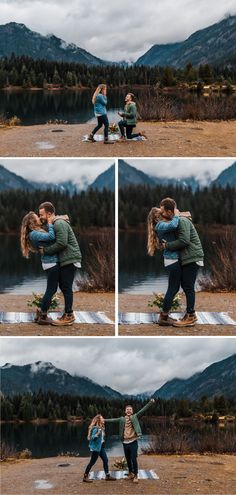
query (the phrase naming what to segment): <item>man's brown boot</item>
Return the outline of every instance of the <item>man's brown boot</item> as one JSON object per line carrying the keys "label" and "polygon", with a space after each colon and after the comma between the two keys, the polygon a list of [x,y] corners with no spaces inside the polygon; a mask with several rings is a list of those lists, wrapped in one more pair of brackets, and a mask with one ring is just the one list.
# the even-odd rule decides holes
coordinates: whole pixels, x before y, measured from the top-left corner
{"label": "man's brown boot", "polygon": [[74,313],[64,313],[63,315],[55,320],[52,320],[52,325],[59,326],[61,326],[72,325],[76,318],[75,317]]}
{"label": "man's brown boot", "polygon": [[190,327],[195,326],[197,319],[197,317],[195,313],[191,314],[186,313],[183,318],[177,321],[173,324],[173,326],[181,328],[184,327]]}
{"label": "man's brown boot", "polygon": [[87,476],[89,475],[85,473],[83,477],[83,482],[91,483],[94,481]]}

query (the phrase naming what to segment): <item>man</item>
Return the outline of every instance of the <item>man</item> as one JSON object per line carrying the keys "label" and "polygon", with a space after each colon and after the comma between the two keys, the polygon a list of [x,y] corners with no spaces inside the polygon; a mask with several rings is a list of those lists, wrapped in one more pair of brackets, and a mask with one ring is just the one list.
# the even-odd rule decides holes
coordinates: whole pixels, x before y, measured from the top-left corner
{"label": "man", "polygon": [[81,260],[82,258],[80,248],[74,233],[68,221],[64,219],[55,217],[55,208],[53,204],[49,202],[44,202],[39,207],[39,216],[42,224],[47,224],[49,220],[54,224],[54,226],[56,241],[48,247],[41,248],[41,253],[50,255],[57,254],[60,266],[59,281],[59,286],[63,294],[64,298],[65,307],[63,315],[56,320],[51,321],[53,325],[72,325],[75,320],[75,316],[73,312],[73,294],[72,287],[76,268],[81,268]]}
{"label": "man", "polygon": [[[179,251],[181,263],[181,285],[186,297],[186,312],[182,319],[173,323],[173,326],[180,327],[194,326],[197,320],[197,317],[195,311],[195,284],[199,267],[199,266],[203,266],[204,255],[200,239],[196,230],[190,219],[180,215],[178,227],[176,233],[176,240],[168,242],[163,239],[163,246],[170,251]],[[168,220],[170,220],[174,217],[176,205],[175,201],[170,198],[164,198],[160,204],[161,215]]]}
{"label": "man", "polygon": [[143,408],[136,413],[133,412],[133,407],[128,404],[125,408],[125,415],[118,418],[105,419],[105,422],[115,423],[115,422],[119,423],[119,432],[120,438],[123,444],[125,458],[126,458],[129,473],[127,478],[131,480],[135,483],[138,483],[138,464],[137,460],[138,450],[138,439],[141,437],[142,433],[140,425],[138,418],[156,401],[152,398]]}
{"label": "man", "polygon": [[132,139],[137,137],[142,136],[146,137],[144,133],[142,132],[138,132],[140,133],[133,134],[133,130],[136,126],[137,122],[137,107],[135,102],[134,101],[134,97],[133,93],[128,93],[125,98],[125,107],[123,112],[118,112],[118,113],[122,118],[122,120],[118,122],[119,130],[120,128],[121,136],[120,141],[125,141],[125,128],[126,130],[126,135],[127,139]]}

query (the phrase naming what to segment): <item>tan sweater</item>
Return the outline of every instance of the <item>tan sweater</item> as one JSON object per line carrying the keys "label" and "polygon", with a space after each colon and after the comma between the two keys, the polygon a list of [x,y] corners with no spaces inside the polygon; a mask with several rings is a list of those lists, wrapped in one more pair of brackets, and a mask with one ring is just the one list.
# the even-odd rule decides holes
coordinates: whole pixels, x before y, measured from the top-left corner
{"label": "tan sweater", "polygon": [[135,432],[134,428],[132,424],[130,416],[125,416],[125,420],[124,435],[124,443],[128,443],[134,441],[138,439],[138,437]]}

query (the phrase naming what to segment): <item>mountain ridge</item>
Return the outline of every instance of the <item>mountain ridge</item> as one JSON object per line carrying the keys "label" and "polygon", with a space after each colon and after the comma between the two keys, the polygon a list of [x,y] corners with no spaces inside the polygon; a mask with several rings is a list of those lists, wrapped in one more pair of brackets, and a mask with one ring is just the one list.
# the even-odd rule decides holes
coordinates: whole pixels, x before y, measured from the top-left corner
{"label": "mountain ridge", "polygon": [[79,47],[73,43],[68,43],[62,39],[52,34],[44,36],[39,33],[28,28],[25,24],[13,22],[10,22],[0,26],[0,57],[11,56],[13,52],[17,56],[28,56],[34,59],[45,59],[55,61],[74,62],[89,65],[105,65],[109,63],[91,54],[84,49]]}
{"label": "mountain ridge", "polygon": [[135,65],[162,66],[167,66],[175,68],[182,68],[190,63],[194,66],[198,66],[201,64],[206,64],[217,65],[221,64],[225,65],[235,56],[236,36],[236,15],[230,15],[225,18],[205,28],[200,29],[193,33],[185,40],[181,42],[162,44],[155,44],[135,62]]}
{"label": "mountain ridge", "polygon": [[[66,371],[55,367],[51,362],[37,361],[37,362],[24,365],[15,365],[7,363],[1,367],[1,373],[2,377],[1,384],[2,388],[1,393],[4,395],[13,395],[27,392],[32,393],[41,389],[45,391],[53,390],[58,393],[75,395],[104,397],[108,399],[123,398],[131,397],[131,395],[123,394],[107,385],[100,385],[87,377],[78,375],[72,375]],[[176,377],[168,381],[152,393],[153,397],[166,399],[175,398],[187,398],[191,400],[199,400],[204,394],[210,398],[221,395],[228,397],[235,396],[236,392],[236,353],[228,357],[212,363],[201,371],[196,373],[185,379]],[[150,392],[141,392],[132,397],[148,399]]]}

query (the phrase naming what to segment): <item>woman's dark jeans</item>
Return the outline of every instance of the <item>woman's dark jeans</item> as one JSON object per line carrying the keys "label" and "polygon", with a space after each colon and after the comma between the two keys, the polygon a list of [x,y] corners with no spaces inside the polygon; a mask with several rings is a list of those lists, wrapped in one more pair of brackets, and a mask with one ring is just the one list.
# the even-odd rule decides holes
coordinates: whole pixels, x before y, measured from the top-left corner
{"label": "woman's dark jeans", "polygon": [[106,452],[104,446],[104,442],[101,447],[101,448],[100,452],[94,451],[92,451],[90,461],[85,470],[85,474],[87,474],[88,475],[92,467],[96,462],[99,456],[102,460],[103,461],[103,465],[104,471],[106,475],[109,473],[108,460]]}
{"label": "woman's dark jeans", "polygon": [[105,139],[108,139],[109,123],[108,119],[107,114],[103,114],[105,115],[98,116],[97,119],[98,123],[97,125],[92,132],[92,135],[95,135],[102,126],[104,125],[104,135]]}
{"label": "woman's dark jeans", "polygon": [[129,473],[133,473],[136,477],[138,474],[138,465],[137,460],[138,448],[138,444],[137,440],[127,444],[123,443],[124,452],[128,467]]}
{"label": "woman's dark jeans", "polygon": [[53,296],[57,291],[58,286],[59,282],[59,273],[60,267],[59,269],[59,264],[56,264],[56,265],[46,270],[45,271],[47,278],[47,285],[45,293],[42,300],[41,306],[41,310],[44,314],[45,313],[49,310],[51,303],[52,298]]}
{"label": "woman's dark jeans", "polygon": [[163,304],[163,312],[167,314],[170,310],[172,306],[174,297],[179,291],[181,283],[181,275],[183,267],[181,267],[181,265],[180,261],[177,261],[177,262],[167,266],[166,270],[168,273],[168,288],[166,293],[165,296]]}
{"label": "woman's dark jeans", "polygon": [[122,120],[118,122],[119,128],[122,136],[124,137],[125,135],[125,128],[126,130],[126,135],[127,139],[132,139],[136,137],[140,136],[140,133],[132,134],[133,129],[137,126],[133,125],[128,125],[127,122],[128,121]]}
{"label": "woman's dark jeans", "polygon": [[65,313],[72,313],[73,311],[73,293],[72,289],[76,268],[73,263],[68,265],[60,267],[59,284],[60,289],[62,292],[64,297],[65,307]]}
{"label": "woman's dark jeans", "polygon": [[182,265],[181,285],[186,297],[186,306],[187,304],[186,312],[189,314],[193,314],[195,311],[195,284],[197,276],[199,266],[194,262],[186,265]]}

